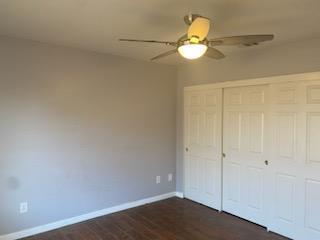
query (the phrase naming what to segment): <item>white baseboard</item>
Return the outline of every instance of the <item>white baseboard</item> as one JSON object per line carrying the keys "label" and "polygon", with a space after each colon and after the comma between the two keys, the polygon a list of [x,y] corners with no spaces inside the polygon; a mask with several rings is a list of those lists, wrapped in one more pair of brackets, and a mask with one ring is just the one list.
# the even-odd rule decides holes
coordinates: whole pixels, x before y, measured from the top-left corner
{"label": "white baseboard", "polygon": [[179,192],[171,192],[156,196],[135,201],[131,202],[100,210],[86,214],[59,221],[40,226],[24,230],[6,235],[0,236],[0,240],[13,240],[30,236],[49,231],[69,225],[81,222],[98,217],[109,214],[128,209],[143,205],[154,202],[162,200],[176,196],[177,197],[183,198],[183,194]]}
{"label": "white baseboard", "polygon": [[175,196],[180,198],[184,198],[184,196],[183,192],[177,192],[176,191]]}

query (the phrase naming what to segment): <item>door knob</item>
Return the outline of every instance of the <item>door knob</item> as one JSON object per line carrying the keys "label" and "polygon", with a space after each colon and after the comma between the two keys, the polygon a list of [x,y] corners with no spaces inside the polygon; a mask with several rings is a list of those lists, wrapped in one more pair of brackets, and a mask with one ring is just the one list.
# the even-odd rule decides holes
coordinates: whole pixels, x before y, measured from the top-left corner
{"label": "door knob", "polygon": [[267,160],[264,161],[265,165],[269,165],[269,161]]}
{"label": "door knob", "polygon": [[189,150],[187,146],[185,150],[187,153]]}

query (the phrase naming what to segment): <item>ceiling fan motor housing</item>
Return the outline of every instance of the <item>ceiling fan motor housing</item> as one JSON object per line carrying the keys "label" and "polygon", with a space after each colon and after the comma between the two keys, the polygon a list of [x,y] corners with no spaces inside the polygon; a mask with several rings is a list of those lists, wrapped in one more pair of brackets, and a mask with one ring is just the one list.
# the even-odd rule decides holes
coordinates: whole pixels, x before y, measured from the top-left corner
{"label": "ceiling fan motor housing", "polygon": [[202,16],[199,14],[189,14],[184,16],[184,21],[187,25],[191,25],[192,23],[196,18],[197,18]]}

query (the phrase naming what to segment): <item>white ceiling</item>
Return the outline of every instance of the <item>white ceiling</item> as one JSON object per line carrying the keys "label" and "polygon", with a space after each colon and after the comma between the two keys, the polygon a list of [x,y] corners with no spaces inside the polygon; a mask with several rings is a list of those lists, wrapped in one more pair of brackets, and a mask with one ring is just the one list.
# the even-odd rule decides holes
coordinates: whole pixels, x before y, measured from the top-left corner
{"label": "white ceiling", "polygon": [[[121,43],[116,40],[120,38],[133,38],[167,40],[175,40],[185,32],[187,27],[182,20],[183,16],[190,12],[197,13],[211,18],[213,25],[209,36],[215,37],[245,34],[273,33],[276,37],[274,41],[266,43],[258,48],[289,42],[320,37],[320,0],[315,0],[0,0],[0,34],[10,36],[57,44],[134,58],[147,60],[153,56],[169,49],[169,47],[153,44],[129,43]],[[160,62],[172,64],[184,62],[177,56],[161,60]],[[223,47],[229,58],[236,49]]]}

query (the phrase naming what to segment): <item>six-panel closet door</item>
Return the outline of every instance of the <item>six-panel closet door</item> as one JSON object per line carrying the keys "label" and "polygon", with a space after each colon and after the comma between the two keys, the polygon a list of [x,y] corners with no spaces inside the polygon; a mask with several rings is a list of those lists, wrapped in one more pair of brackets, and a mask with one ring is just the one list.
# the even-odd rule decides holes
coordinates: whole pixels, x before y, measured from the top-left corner
{"label": "six-panel closet door", "polygon": [[267,150],[267,128],[268,86],[264,85],[260,86],[256,86],[229,88],[224,89],[223,130],[223,150],[224,154],[223,165],[223,210],[240,217],[265,226],[267,221],[266,215],[267,193],[267,175],[266,173],[268,165]]}
{"label": "six-panel closet door", "polygon": [[185,130],[184,134],[185,144],[184,154],[185,164],[185,197],[221,211],[221,169],[222,129],[222,88],[202,91],[191,91],[185,93]]}
{"label": "six-panel closet door", "polygon": [[273,231],[297,240],[320,240],[320,81],[303,81],[292,83],[270,84],[271,100],[270,112],[272,125],[270,150],[272,163],[269,168],[271,193],[269,229]]}

